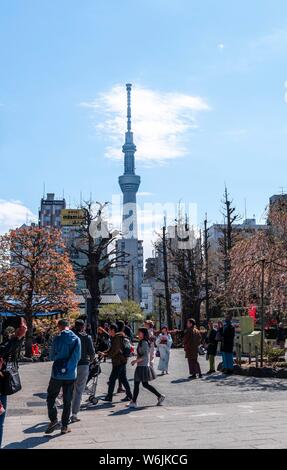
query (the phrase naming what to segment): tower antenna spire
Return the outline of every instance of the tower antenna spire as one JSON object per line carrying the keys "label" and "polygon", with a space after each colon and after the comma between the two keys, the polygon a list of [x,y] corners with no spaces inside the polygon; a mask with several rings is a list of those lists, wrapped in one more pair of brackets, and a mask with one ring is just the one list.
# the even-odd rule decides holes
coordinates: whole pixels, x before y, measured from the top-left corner
{"label": "tower antenna spire", "polygon": [[130,132],[131,130],[131,92],[132,84],[128,83],[127,85],[126,83],[127,97],[127,131]]}

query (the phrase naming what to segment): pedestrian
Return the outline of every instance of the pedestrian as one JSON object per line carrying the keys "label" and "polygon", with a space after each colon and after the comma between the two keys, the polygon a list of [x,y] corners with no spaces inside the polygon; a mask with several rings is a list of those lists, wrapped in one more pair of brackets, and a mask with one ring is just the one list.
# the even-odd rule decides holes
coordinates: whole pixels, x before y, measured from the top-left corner
{"label": "pedestrian", "polygon": [[81,357],[77,367],[77,377],[74,386],[73,396],[72,403],[72,412],[71,421],[72,423],[80,421],[77,415],[80,409],[82,395],[84,391],[87,381],[89,373],[89,367],[90,363],[94,361],[95,355],[95,350],[91,336],[86,334],[85,329],[85,322],[81,319],[76,319],[75,326],[72,331],[77,335],[80,340],[81,344]]}
{"label": "pedestrian", "polygon": [[157,403],[158,406],[162,404],[166,396],[157,391],[149,382],[155,379],[155,374],[153,369],[150,365],[150,340],[149,333],[147,328],[144,327],[139,329],[138,336],[139,338],[139,342],[137,350],[137,358],[130,363],[133,365],[137,365],[135,372],[134,379],[134,388],[132,400],[128,406],[131,408],[137,408],[137,400],[139,392],[140,383],[142,383],[143,387],[148,390],[156,396],[158,400]]}
{"label": "pedestrian", "polygon": [[285,349],[285,345],[286,335],[283,323],[281,321],[278,326],[277,332],[277,336],[276,341],[277,339],[277,344],[281,349]]}
{"label": "pedestrian", "polygon": [[200,366],[198,360],[198,348],[201,343],[201,335],[199,331],[196,327],[196,323],[194,319],[189,319],[187,322],[187,328],[184,335],[184,348],[186,356],[188,360],[189,367],[190,379],[197,379],[197,373],[200,379],[202,376]]}
{"label": "pedestrian", "polygon": [[168,332],[167,326],[163,326],[161,330],[161,332],[156,340],[156,344],[160,354],[160,358],[158,368],[162,373],[163,374],[161,375],[168,374],[168,369],[170,354],[170,350],[173,342],[171,336]]}
{"label": "pedestrian", "polygon": [[217,330],[214,327],[213,321],[209,321],[208,324],[207,334],[205,340],[206,345],[207,349],[207,358],[209,361],[209,371],[206,373],[209,374],[215,373],[215,357],[217,353],[217,350],[218,342],[216,338],[217,334]]}
{"label": "pedestrian", "polygon": [[128,321],[125,321],[125,325],[124,330],[125,335],[128,337],[131,342],[133,342],[133,337],[134,337],[131,326],[130,326]]}
{"label": "pedestrian", "polygon": [[[116,323],[118,331],[122,331],[127,338],[128,338],[131,344],[133,337],[131,329],[128,325],[128,322],[124,322],[121,320],[117,320]],[[120,378],[119,377],[117,392],[117,394],[124,393],[126,393],[126,391],[122,383]]]}
{"label": "pedestrian", "polygon": [[222,326],[219,331],[221,338],[221,350],[223,362],[223,367],[222,372],[228,374],[233,374],[233,351],[234,347],[235,329],[232,323],[232,314],[226,314],[225,319]]}
{"label": "pedestrian", "polygon": [[124,321],[121,324],[121,329],[119,332],[116,324],[111,324],[109,328],[109,335],[111,340],[111,344],[110,348],[106,351],[99,354],[104,357],[111,358],[112,362],[112,370],[109,378],[108,387],[108,392],[103,401],[112,402],[115,385],[118,378],[120,384],[124,386],[126,392],[126,396],[120,401],[131,401],[132,395],[129,384],[126,374],[126,367],[128,355],[124,354],[125,346],[125,335],[123,331],[124,327]]}
{"label": "pedestrian", "polygon": [[78,336],[69,329],[69,322],[64,319],[60,319],[57,324],[59,334],[54,338],[52,346],[51,357],[54,362],[53,364],[51,376],[47,392],[47,400],[48,414],[50,421],[45,433],[48,434],[52,433],[59,425],[57,418],[57,413],[56,400],[62,388],[63,396],[63,407],[61,429],[61,434],[65,434],[71,431],[68,425],[70,416],[74,385],[77,377],[77,369],[78,363],[81,357],[81,342]]}
{"label": "pedestrian", "polygon": [[5,419],[7,410],[7,394],[4,394],[1,390],[4,383],[4,377],[7,366],[10,362],[16,364],[17,364],[23,341],[27,331],[27,326],[25,320],[21,317],[19,326],[15,331],[12,327],[10,334],[6,336],[4,341],[0,345],[0,448],[1,450],[3,437],[4,423]]}
{"label": "pedestrian", "polygon": [[156,337],[154,329],[154,324],[152,320],[146,320],[144,323],[144,327],[147,328],[149,336],[150,357],[150,367],[154,367],[155,354],[156,338]]}

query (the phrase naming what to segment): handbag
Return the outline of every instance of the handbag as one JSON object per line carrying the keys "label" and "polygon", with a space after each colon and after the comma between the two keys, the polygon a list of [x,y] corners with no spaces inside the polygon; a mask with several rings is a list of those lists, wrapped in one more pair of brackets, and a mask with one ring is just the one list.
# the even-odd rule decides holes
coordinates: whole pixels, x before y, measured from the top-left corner
{"label": "handbag", "polygon": [[12,395],[16,393],[21,390],[22,386],[21,387],[20,373],[19,375],[18,365],[14,362],[9,362],[11,363],[7,363],[5,370],[1,372],[2,378],[1,376],[0,383],[0,393],[3,395],[7,396]]}
{"label": "handbag", "polygon": [[206,353],[206,352],[202,345],[199,345],[198,347],[198,351],[199,355],[205,355]]}
{"label": "handbag", "polygon": [[53,374],[56,376],[63,376],[67,373],[68,365],[69,362],[74,352],[77,345],[77,341],[75,341],[73,348],[72,348],[68,357],[63,359],[56,359],[53,364]]}

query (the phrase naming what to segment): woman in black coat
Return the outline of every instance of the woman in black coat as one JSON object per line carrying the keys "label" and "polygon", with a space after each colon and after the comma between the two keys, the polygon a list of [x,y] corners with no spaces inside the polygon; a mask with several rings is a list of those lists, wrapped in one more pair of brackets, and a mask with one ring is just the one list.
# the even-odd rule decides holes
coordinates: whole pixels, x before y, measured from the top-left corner
{"label": "woman in black coat", "polygon": [[207,358],[209,361],[209,370],[206,374],[211,374],[215,372],[215,357],[217,353],[217,348],[218,342],[216,339],[217,332],[214,327],[212,321],[209,321],[208,326],[207,336],[206,337],[205,342],[207,346]]}
{"label": "woman in black coat", "polygon": [[9,361],[17,362],[20,351],[21,350],[22,342],[27,330],[27,326],[25,321],[22,317],[20,320],[20,324],[16,331],[10,335],[4,342],[0,344],[0,401],[2,405],[2,408],[0,416],[0,450],[2,445],[3,432],[5,417],[7,409],[7,396],[1,393],[1,378],[3,378],[3,372],[5,372],[6,366]]}

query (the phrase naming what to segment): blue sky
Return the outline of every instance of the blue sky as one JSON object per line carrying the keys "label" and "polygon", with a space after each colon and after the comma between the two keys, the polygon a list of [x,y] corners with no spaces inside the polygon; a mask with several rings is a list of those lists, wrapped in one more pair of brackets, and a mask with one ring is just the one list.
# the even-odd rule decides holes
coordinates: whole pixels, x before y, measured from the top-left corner
{"label": "blue sky", "polygon": [[286,185],[287,104],[284,98],[286,91],[287,5],[285,0],[260,0],[233,2],[226,0],[86,0],[1,0],[0,25],[0,125],[1,186],[0,191],[0,227],[2,231],[20,220],[27,211],[36,214],[45,182],[47,191],[61,195],[64,188],[66,197],[76,204],[81,190],[86,198],[91,191],[96,200],[108,200],[119,191],[117,179],[122,170],[119,147],[123,143],[125,109],[120,114],[119,105],[126,81],[134,84],[133,114],[135,122],[135,142],[138,146],[137,172],[142,176],[141,192],[150,194],[141,197],[140,201],[161,203],[183,201],[197,203],[200,222],[206,210],[210,221],[220,221],[220,200],[226,183],[239,211],[243,213],[246,198],[248,216],[261,217],[269,197]]}

